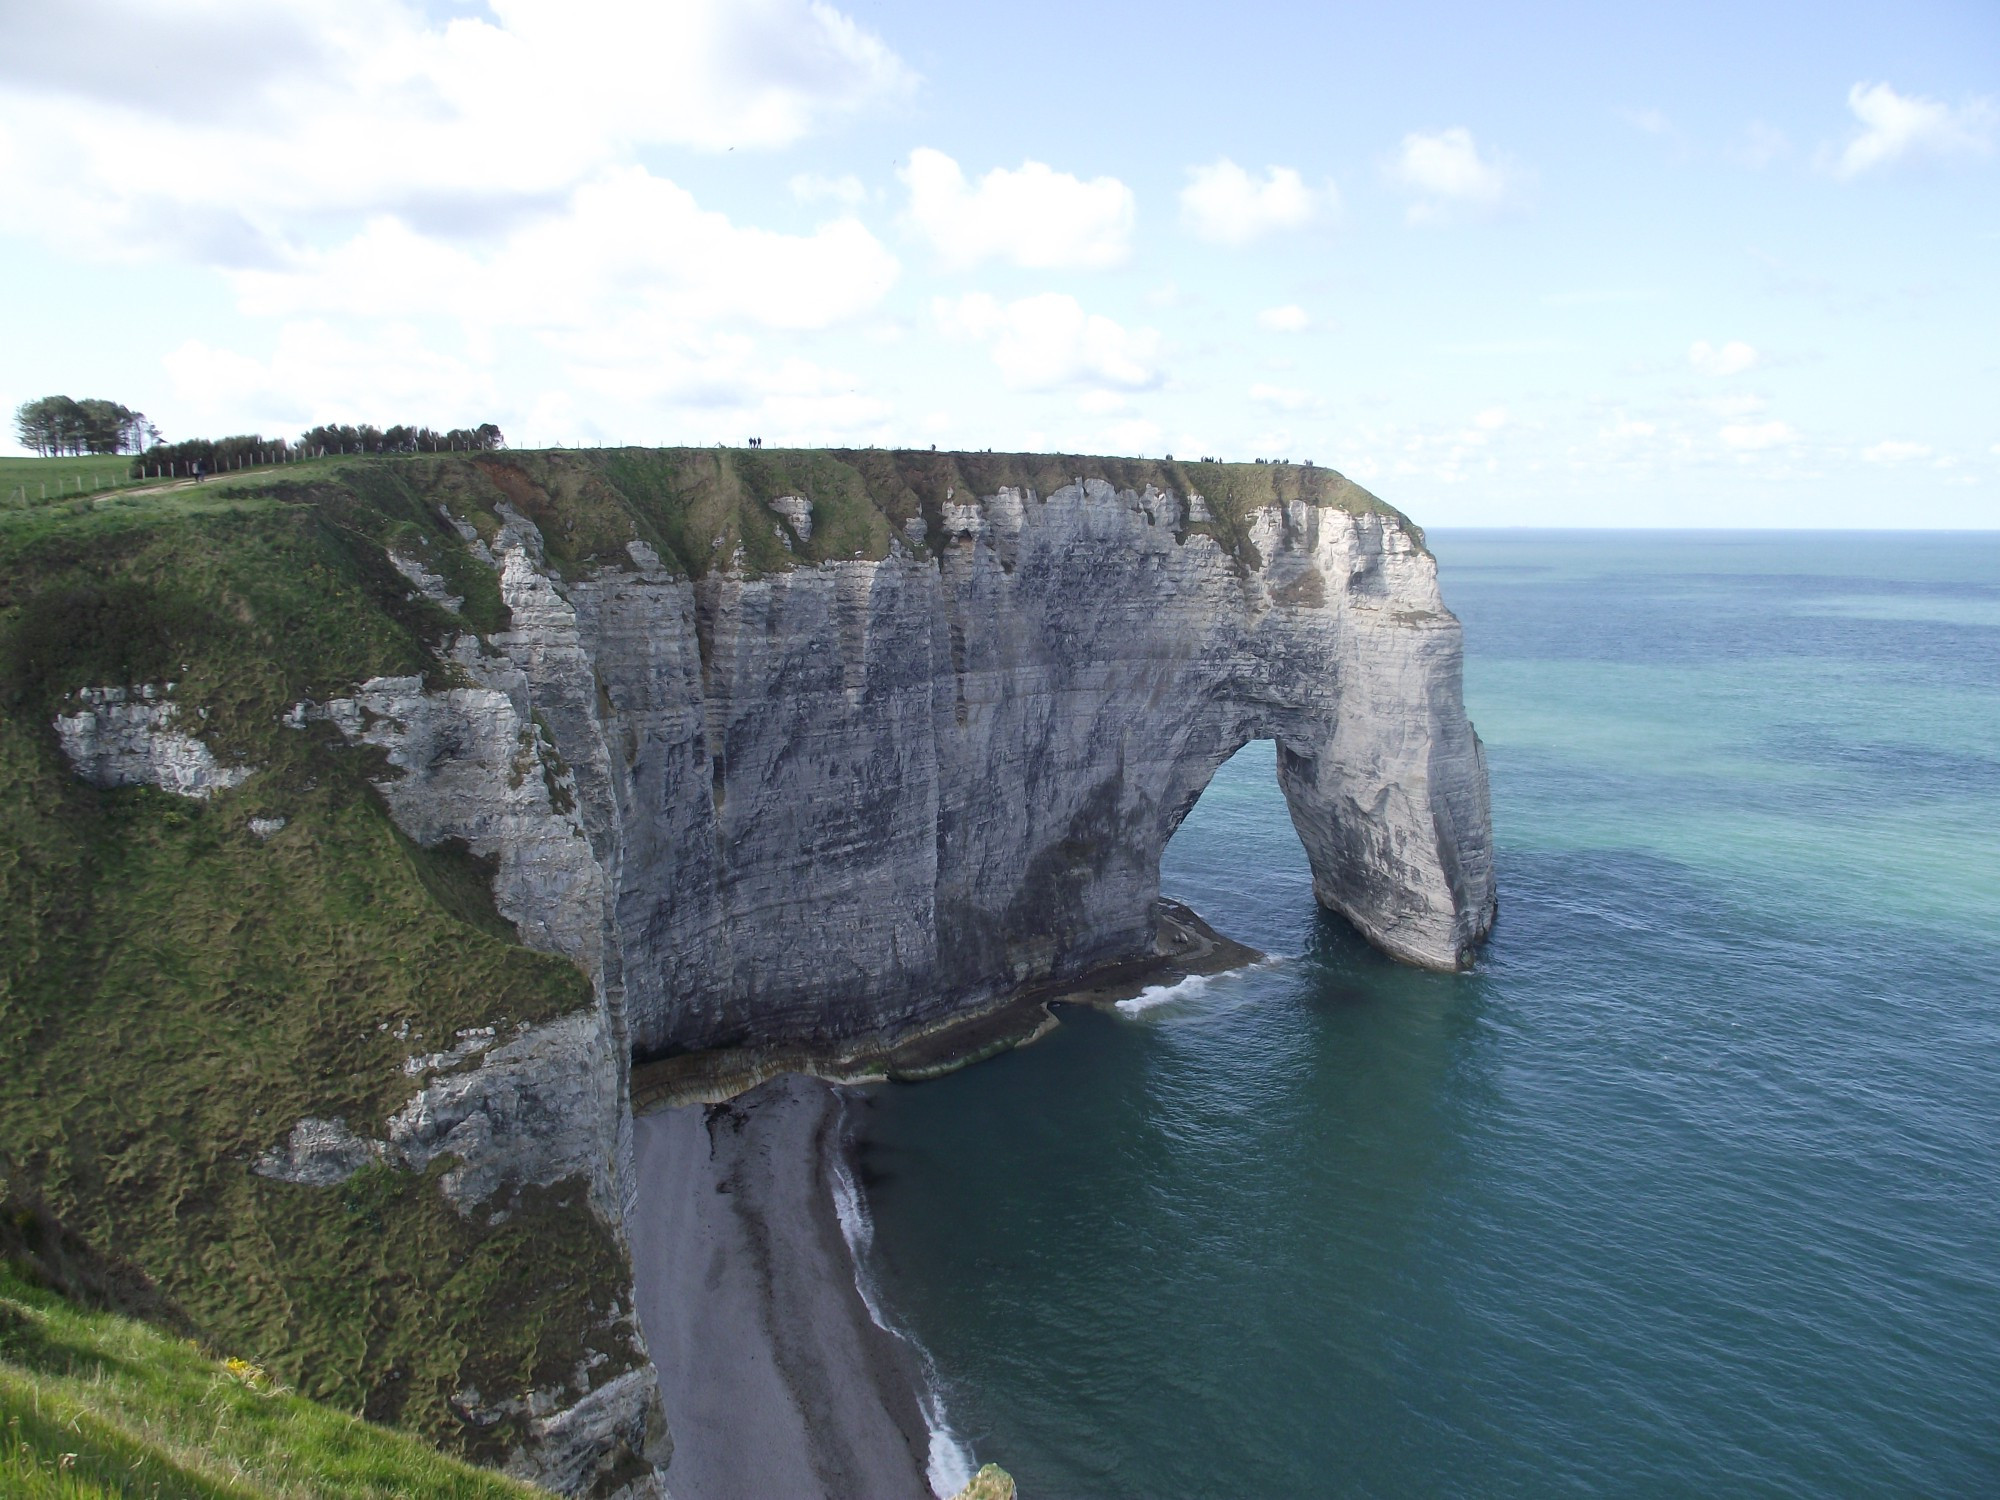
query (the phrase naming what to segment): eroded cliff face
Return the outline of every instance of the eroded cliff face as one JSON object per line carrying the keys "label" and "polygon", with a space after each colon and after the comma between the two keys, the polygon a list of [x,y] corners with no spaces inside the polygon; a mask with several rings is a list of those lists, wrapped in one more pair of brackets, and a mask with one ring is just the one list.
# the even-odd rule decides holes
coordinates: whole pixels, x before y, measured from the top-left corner
{"label": "eroded cliff face", "polygon": [[[1397,514],[1339,480],[1250,504],[1085,473],[1047,488],[947,484],[863,512],[829,480],[820,499],[767,487],[712,544],[713,564],[690,566],[685,528],[648,539],[640,506],[594,524],[592,476],[482,460],[475,493],[430,500],[457,559],[497,584],[507,627],[447,631],[426,674],[375,678],[290,707],[283,722],[379,756],[378,792],[400,828],[420,844],[459,843],[490,870],[494,905],[528,946],[565,956],[591,978],[591,1008],[531,1025],[463,1030],[449,1048],[408,1058],[409,1100],[374,1133],[319,1114],[279,1126],[251,1171],[285,1182],[332,1188],[375,1162],[415,1172],[449,1157],[438,1187],[462,1216],[491,1216],[509,1192],[581,1180],[594,1216],[616,1229],[630,1208],[628,1059],[706,1050],[877,1046],[1034,985],[1149,952],[1162,849],[1220,764],[1251,738],[1277,741],[1280,785],[1309,858],[1317,897],[1397,958],[1444,969],[1468,965],[1495,912],[1485,765],[1461,701],[1461,638],[1419,534]],[[509,1468],[565,1492],[657,1494],[667,1442],[654,1383],[624,1309],[610,1308],[596,1343],[641,1355],[578,1368],[564,1389],[463,1394],[468,1420],[534,1419]],[[221,766],[160,692],[73,697],[54,728],[77,771],[103,785],[145,781],[198,798],[244,783],[256,766]],[[472,589],[392,541],[387,563],[450,621]],[[567,533],[588,522],[612,540],[580,563]]]}
{"label": "eroded cliff face", "polygon": [[1468,963],[1495,910],[1484,760],[1460,702],[1461,631],[1439,598],[1434,561],[1399,517],[1294,503],[1253,513],[1243,560],[1188,525],[1187,499],[1155,490],[1121,492],[1094,478],[1053,492],[954,497],[934,555],[830,563],[751,580],[720,573],[692,583],[637,564],[572,586],[579,642],[600,689],[598,742],[611,748],[605,790],[622,832],[611,894],[630,1039],[641,1054],[892,1034],[1011,989],[1142,953],[1151,941],[1161,851],[1218,766],[1251,738],[1278,742],[1281,785],[1313,867],[1317,897],[1398,958],[1445,969]]}

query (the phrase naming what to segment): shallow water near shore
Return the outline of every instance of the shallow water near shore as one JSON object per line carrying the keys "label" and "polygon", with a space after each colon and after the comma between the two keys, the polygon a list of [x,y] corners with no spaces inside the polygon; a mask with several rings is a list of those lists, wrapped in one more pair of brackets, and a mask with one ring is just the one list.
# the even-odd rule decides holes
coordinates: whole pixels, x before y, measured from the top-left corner
{"label": "shallow water near shore", "polygon": [[1501,922],[1477,974],[1441,977],[1394,966],[1318,911],[1264,744],[1224,766],[1169,850],[1163,888],[1275,961],[1102,1012],[1070,1008],[1047,1040],[932,1083],[870,1089],[861,1166],[875,1229],[869,1262],[889,1313],[929,1349],[960,1437],[1017,1474],[1025,1496],[2000,1494],[2000,535],[1444,533],[1433,536],[1448,601],[1467,625],[1467,705],[1489,749],[1502,898]]}

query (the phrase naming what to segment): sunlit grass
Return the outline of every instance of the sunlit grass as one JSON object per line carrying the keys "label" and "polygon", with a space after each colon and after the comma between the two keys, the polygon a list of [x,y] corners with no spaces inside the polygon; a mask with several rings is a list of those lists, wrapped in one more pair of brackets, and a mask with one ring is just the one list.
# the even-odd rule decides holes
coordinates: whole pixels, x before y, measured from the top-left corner
{"label": "sunlit grass", "polygon": [[214,1360],[193,1345],[126,1318],[81,1310],[0,1270],[0,1493],[23,1500],[108,1496],[206,1500],[210,1497],[354,1497],[526,1497],[540,1492],[458,1462],[407,1436],[344,1415],[287,1391],[259,1368],[241,1359]]}

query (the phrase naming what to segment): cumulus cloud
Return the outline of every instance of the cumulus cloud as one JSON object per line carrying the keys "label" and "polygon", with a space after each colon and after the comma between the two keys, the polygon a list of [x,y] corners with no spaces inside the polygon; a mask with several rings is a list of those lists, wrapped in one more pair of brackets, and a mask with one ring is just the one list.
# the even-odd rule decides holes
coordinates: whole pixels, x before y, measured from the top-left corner
{"label": "cumulus cloud", "polygon": [[1796,431],[1786,422],[1774,420],[1769,422],[1729,424],[1722,427],[1719,436],[1725,446],[1737,452],[1755,452],[1791,445],[1799,439]]}
{"label": "cumulus cloud", "polygon": [[1266,329],[1279,332],[1300,332],[1310,326],[1311,318],[1304,308],[1295,304],[1288,304],[1264,309],[1258,313],[1257,320],[1260,326]]}
{"label": "cumulus cloud", "polygon": [[1918,155],[1982,154],[1991,151],[1997,116],[1991,101],[1979,98],[1957,108],[1932,99],[1898,94],[1888,83],[1856,84],[1849,91],[1848,104],[1860,127],[1832,164],[1835,175],[1844,179]]}
{"label": "cumulus cloud", "polygon": [[279,266],[239,271],[232,276],[242,308],[251,315],[282,316],[325,312],[389,318],[443,315],[477,327],[630,327],[635,319],[665,319],[691,326],[733,322],[786,330],[824,327],[872,308],[898,279],[896,258],[856,219],[840,218],[804,236],[739,226],[722,214],[700,208],[690,193],[637,167],[626,167],[584,184],[549,213],[526,220],[488,245],[462,246],[419,233],[398,219],[382,215],[331,249],[290,255]]}
{"label": "cumulus cloud", "polygon": [[1416,198],[1405,214],[1412,225],[1446,223],[1458,218],[1493,213],[1517,200],[1524,178],[1519,168],[1480,148],[1469,129],[1455,127],[1431,134],[1416,132],[1407,135],[1386,170],[1390,180]]}
{"label": "cumulus cloud", "polygon": [[1890,465],[1922,460],[1930,458],[1933,451],[1929,445],[1907,441],[1887,440],[1875,444],[1863,450],[1861,454],[1863,460],[1871,463]]}
{"label": "cumulus cloud", "polygon": [[1129,187],[1108,175],[1086,181],[1030,160],[1017,169],[996,168],[971,185],[956,160],[932,148],[918,148],[901,174],[910,191],[908,221],[932,244],[948,265],[963,269],[992,258],[1035,269],[1102,269],[1122,264],[1129,256],[1136,201]]}
{"label": "cumulus cloud", "polygon": [[[498,417],[569,412],[559,391],[523,396],[522,369],[581,388],[615,387],[625,434],[662,433],[641,392],[680,410],[755,411],[775,437],[785,416],[818,433],[865,434],[872,409],[852,377],[761,350],[759,333],[816,329],[872,310],[900,273],[895,257],[847,211],[863,194],[855,179],[799,179],[796,194],[831,206],[833,218],[809,234],[773,234],[701,208],[686,191],[638,164],[650,147],[774,149],[908,90],[913,75],[881,41],[825,0],[497,0],[476,8],[391,0],[78,0],[73,5],[0,7],[0,228],[61,237],[66,252],[115,258],[166,257],[225,272],[242,312],[279,325],[255,357],[195,341],[167,361],[185,410],[233,423],[380,417],[384,410],[462,411]],[[459,322],[463,345],[446,354],[439,319]]]}
{"label": "cumulus cloud", "polygon": [[1105,429],[1098,444],[1104,452],[1133,454],[1158,453],[1162,451],[1164,431],[1157,423],[1140,417],[1112,424]]}
{"label": "cumulus cloud", "polygon": [[[517,205],[538,206],[648,145],[773,148],[909,87],[910,72],[881,41],[822,0],[495,0],[488,14],[438,19],[415,0],[215,0],[194,9],[171,0],[81,0],[76,4],[0,8],[0,130],[37,143],[0,164],[0,214],[27,231],[58,224],[68,244],[115,254],[163,250],[207,262],[251,260],[340,214],[397,212],[436,229],[482,232]],[[134,66],[79,67],[110,36]]]}
{"label": "cumulus cloud", "polygon": [[437,349],[410,325],[394,325],[360,337],[313,318],[282,328],[270,356],[258,359],[191,339],[162,360],[182,410],[214,423],[283,428],[324,420],[378,420],[373,412],[418,408],[454,412],[493,411],[497,395],[490,372],[464,357]]}
{"label": "cumulus cloud", "polygon": [[1759,361],[1759,353],[1754,347],[1743,341],[1730,341],[1719,346],[1713,345],[1705,340],[1697,340],[1691,345],[1688,356],[1690,365],[1699,373],[1712,377],[1725,377],[1741,373],[1755,367]]}
{"label": "cumulus cloud", "polygon": [[1337,207],[1337,193],[1331,182],[1319,190],[1308,187],[1296,169],[1271,165],[1260,180],[1225,157],[1209,165],[1190,168],[1180,198],[1183,224],[1199,237],[1220,244],[1241,246],[1274,232],[1301,227],[1325,208]]}
{"label": "cumulus cloud", "polygon": [[431,329],[403,323],[371,324],[352,329],[310,317],[281,324],[269,354],[254,355],[192,339],[163,359],[181,419],[200,431],[239,426],[272,432],[320,421],[378,421],[388,411],[441,414],[445,421],[496,419],[517,443],[735,440],[753,432],[784,442],[880,441],[888,436],[889,403],[860,388],[855,375],[792,355],[771,356],[755,340],[733,332],[659,325],[632,340],[598,325],[538,335],[525,362],[509,366],[507,353],[475,340],[453,349]]}
{"label": "cumulus cloud", "polygon": [[1129,330],[1106,316],[1087,313],[1074,297],[1049,292],[1003,304],[987,293],[970,293],[958,298],[938,298],[933,301],[933,313],[946,335],[989,345],[1006,384],[1020,390],[1047,390],[1082,384],[1125,391],[1149,389],[1161,383],[1157,335],[1149,329]]}
{"label": "cumulus cloud", "polygon": [[571,386],[593,394],[592,411],[603,410],[607,430],[582,429],[589,435],[615,441],[657,435],[662,417],[673,424],[668,431],[706,430],[735,436],[749,429],[784,443],[810,444],[880,438],[892,409],[888,402],[860,388],[855,375],[796,356],[768,359],[753,342],[726,333],[690,337],[678,345],[638,349],[622,344],[595,350],[579,339],[567,352],[565,375]]}
{"label": "cumulus cloud", "polygon": [[[230,273],[241,309],[282,322],[279,356],[256,362],[197,346],[177,357],[176,384],[190,400],[203,383],[184,374],[199,369],[211,390],[229,397],[218,414],[269,411],[282,393],[303,413],[366,415],[399,391],[387,373],[401,367],[427,382],[428,400],[412,392],[401,409],[463,410],[466,380],[488,378],[498,350],[527,351],[526,370],[600,396],[590,406],[609,428],[544,413],[543,438],[663,436],[702,428],[703,413],[758,413],[756,430],[774,436],[872,438],[883,406],[843,373],[823,374],[794,355],[768,355],[757,339],[766,330],[790,336],[858,318],[874,309],[900,274],[896,258],[855,219],[837,219],[808,234],[784,234],[742,225],[699,206],[688,192],[635,166],[607,172],[552,208],[485,243],[453,244],[384,214],[325,250],[287,256],[281,265]],[[439,345],[438,320],[457,321],[464,337],[463,357],[419,359],[397,330],[422,324]],[[379,352],[385,379],[374,402],[355,401],[343,371],[362,368]],[[348,343],[323,335],[327,317],[358,331]]]}
{"label": "cumulus cloud", "polygon": [[1261,383],[1251,386],[1248,397],[1254,402],[1278,410],[1290,412],[1305,410],[1318,405],[1318,398],[1306,390]]}
{"label": "cumulus cloud", "polygon": [[868,190],[857,176],[849,174],[834,177],[817,174],[801,173],[788,180],[788,189],[797,201],[809,204],[831,202],[851,210],[863,204],[868,199]]}

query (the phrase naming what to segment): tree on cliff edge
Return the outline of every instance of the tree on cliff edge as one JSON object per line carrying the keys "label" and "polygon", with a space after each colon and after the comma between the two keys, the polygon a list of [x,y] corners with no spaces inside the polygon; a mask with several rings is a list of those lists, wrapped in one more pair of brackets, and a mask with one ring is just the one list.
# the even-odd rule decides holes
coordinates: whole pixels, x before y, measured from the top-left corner
{"label": "tree on cliff edge", "polygon": [[15,411],[16,440],[41,455],[138,453],[148,441],[157,442],[160,434],[144,415],[115,402],[92,397],[79,401],[64,396],[50,396],[23,403]]}

